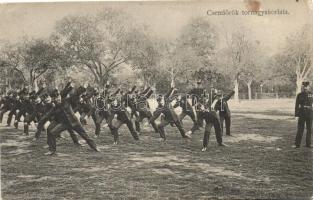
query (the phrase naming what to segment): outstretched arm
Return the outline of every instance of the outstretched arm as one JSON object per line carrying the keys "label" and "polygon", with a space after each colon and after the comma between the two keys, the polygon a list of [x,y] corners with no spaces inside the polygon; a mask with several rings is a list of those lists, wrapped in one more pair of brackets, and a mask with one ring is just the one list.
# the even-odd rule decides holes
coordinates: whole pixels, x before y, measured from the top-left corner
{"label": "outstretched arm", "polygon": [[235,93],[235,91],[233,91],[228,94],[229,95],[224,96],[223,101],[228,101]]}

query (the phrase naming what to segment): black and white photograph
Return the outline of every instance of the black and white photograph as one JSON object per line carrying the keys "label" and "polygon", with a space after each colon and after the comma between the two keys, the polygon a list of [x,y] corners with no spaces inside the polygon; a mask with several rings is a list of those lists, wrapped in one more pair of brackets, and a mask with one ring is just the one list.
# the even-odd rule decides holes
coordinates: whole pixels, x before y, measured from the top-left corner
{"label": "black and white photograph", "polygon": [[312,145],[313,95],[313,0],[216,0],[190,1],[78,1],[14,2],[0,0],[0,174],[0,199],[7,200],[129,200],[203,200],[207,199],[226,200],[256,199],[299,200],[313,200],[313,152]]}

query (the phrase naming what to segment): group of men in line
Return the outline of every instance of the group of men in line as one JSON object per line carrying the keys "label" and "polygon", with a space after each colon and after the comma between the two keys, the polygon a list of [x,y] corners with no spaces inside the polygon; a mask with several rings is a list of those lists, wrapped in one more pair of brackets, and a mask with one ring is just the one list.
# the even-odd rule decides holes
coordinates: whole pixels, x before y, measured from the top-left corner
{"label": "group of men in line", "polygon": [[[24,128],[24,134],[29,135],[29,127],[32,122],[37,123],[37,128],[34,140],[38,140],[42,132],[46,131],[49,150],[45,155],[52,155],[56,153],[56,139],[61,136],[62,131],[67,131],[70,135],[75,145],[81,146],[77,134],[83,138],[93,151],[100,151],[94,141],[85,131],[86,117],[91,117],[95,125],[95,135],[99,137],[101,130],[101,123],[105,120],[110,131],[114,139],[114,144],[117,144],[119,139],[119,128],[125,123],[134,140],[139,140],[139,135],[141,131],[141,124],[144,119],[147,119],[152,128],[165,142],[166,138],[165,126],[170,125],[177,128],[183,138],[191,138],[192,134],[204,127],[203,147],[202,152],[207,150],[209,138],[212,127],[214,127],[217,142],[219,146],[226,146],[222,139],[223,127],[224,121],[226,126],[226,135],[230,135],[230,129],[231,119],[229,107],[227,102],[235,92],[233,91],[224,96],[220,91],[211,89],[208,93],[202,86],[202,81],[197,81],[196,87],[191,90],[188,94],[179,94],[177,89],[172,87],[163,95],[156,95],[157,107],[153,112],[148,101],[154,92],[151,87],[140,90],[135,86],[126,91],[119,89],[114,90],[108,83],[102,91],[85,84],[76,88],[72,81],[69,81],[61,91],[57,89],[48,90],[46,84],[42,83],[37,91],[31,91],[26,87],[20,90],[13,91],[9,91],[6,96],[2,97],[0,103],[0,122],[2,122],[4,113],[8,113],[7,124],[10,127],[14,115],[14,127],[18,129],[19,122],[23,122]],[[187,132],[183,126],[182,121],[187,115],[192,119],[193,123],[192,129]],[[179,106],[181,109],[181,114],[176,113]],[[77,117],[76,112],[80,113],[80,118]],[[155,122],[160,117],[160,123]]]}

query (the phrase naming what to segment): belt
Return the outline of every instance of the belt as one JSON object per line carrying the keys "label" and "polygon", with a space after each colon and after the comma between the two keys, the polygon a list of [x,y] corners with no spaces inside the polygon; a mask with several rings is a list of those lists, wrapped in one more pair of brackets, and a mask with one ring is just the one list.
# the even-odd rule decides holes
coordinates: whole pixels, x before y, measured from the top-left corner
{"label": "belt", "polygon": [[303,108],[312,109],[312,106],[303,106]]}

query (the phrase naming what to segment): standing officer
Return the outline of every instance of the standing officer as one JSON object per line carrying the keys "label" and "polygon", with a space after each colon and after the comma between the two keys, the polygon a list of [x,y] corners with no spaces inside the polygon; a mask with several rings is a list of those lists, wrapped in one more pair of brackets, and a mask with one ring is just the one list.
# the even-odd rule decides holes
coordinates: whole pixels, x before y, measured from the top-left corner
{"label": "standing officer", "polygon": [[306,139],[306,147],[312,148],[311,147],[311,137],[312,117],[312,110],[313,94],[309,91],[310,87],[309,86],[309,82],[303,82],[302,85],[302,92],[297,95],[295,109],[295,117],[299,117],[298,120],[298,124],[297,133],[295,141],[295,148],[299,148],[300,146],[304,130],[304,126],[306,125],[307,132]]}

